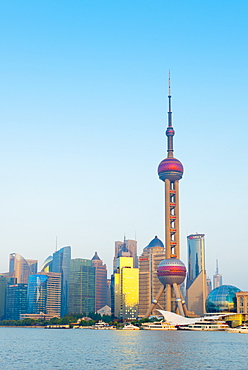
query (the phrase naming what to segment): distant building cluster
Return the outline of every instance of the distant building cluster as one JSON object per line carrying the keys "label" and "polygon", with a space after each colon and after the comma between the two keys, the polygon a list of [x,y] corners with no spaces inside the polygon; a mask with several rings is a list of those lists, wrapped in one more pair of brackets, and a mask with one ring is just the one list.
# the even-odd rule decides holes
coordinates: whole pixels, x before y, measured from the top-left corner
{"label": "distant building cluster", "polygon": [[[68,314],[79,314],[86,315],[93,313],[107,314],[122,320],[128,320],[145,317],[150,307],[162,285],[157,276],[158,265],[165,259],[165,248],[163,243],[156,235],[143,250],[140,256],[137,255],[137,241],[133,240],[115,241],[113,264],[113,271],[109,280],[107,276],[107,268],[96,252],[91,260],[81,258],[71,259],[71,246],[64,247],[55,252],[45,260],[38,273],[38,261],[26,259],[17,253],[10,254],[9,265],[9,272],[0,274],[0,319],[17,320],[27,317],[49,319],[53,317],[63,317]],[[207,309],[217,313],[216,298],[220,296],[217,288],[212,291],[210,279],[206,278],[205,261],[205,234],[192,234],[187,237],[188,247],[188,263],[186,285],[182,284],[180,288],[187,305],[189,314],[202,315],[206,312],[206,300],[208,296]],[[222,278],[218,271],[218,262],[213,280],[214,288],[222,287]],[[155,306],[166,311],[166,292],[164,291]],[[244,312],[244,308],[247,307],[247,294],[244,299],[239,293],[238,299],[240,312]],[[155,307],[151,314],[156,314]],[[235,293],[240,291],[235,288]]]}
{"label": "distant building cluster", "polygon": [[110,285],[107,278],[107,270],[106,266],[96,253],[91,260],[83,259],[79,258],[75,259],[71,259],[71,246],[66,246],[55,252],[45,260],[41,268],[40,272],[37,272],[38,260],[29,260],[16,253],[10,254],[9,272],[0,274],[0,318],[10,320],[18,320],[25,317],[49,319],[53,317],[63,317],[68,314],[85,314],[94,313],[101,309],[101,312],[110,312],[106,308],[110,302]]}

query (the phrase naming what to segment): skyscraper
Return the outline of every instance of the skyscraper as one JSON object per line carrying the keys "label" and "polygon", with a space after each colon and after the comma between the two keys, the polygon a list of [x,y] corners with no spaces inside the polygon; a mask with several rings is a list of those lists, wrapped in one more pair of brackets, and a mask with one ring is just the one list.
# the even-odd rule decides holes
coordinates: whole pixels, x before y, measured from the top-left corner
{"label": "skyscraper", "polygon": [[133,257],[121,257],[121,256],[117,258],[116,272],[114,274],[114,315],[119,318],[124,320],[135,319],[138,315],[139,291],[139,272],[138,268],[133,268]]}
{"label": "skyscraper", "polygon": [[208,295],[212,290],[212,283],[210,278],[208,276],[206,280],[207,289],[206,296],[208,296]]}
{"label": "skyscraper", "polygon": [[22,283],[18,284],[8,284],[6,298],[6,319],[9,320],[18,320],[20,319],[20,315],[26,313],[27,311],[27,284],[23,284]]}
{"label": "skyscraper", "polygon": [[43,313],[49,318],[56,317],[60,317],[61,309],[61,273],[48,273],[41,273],[29,276],[28,284],[27,297],[27,313],[32,314],[36,314]]}
{"label": "skyscraper", "polygon": [[188,252],[188,270],[186,288],[187,306],[188,310],[193,312],[198,315],[203,315],[205,312],[205,304],[207,293],[206,277],[205,264],[205,234],[192,234],[187,236]]}
{"label": "skyscraper", "polygon": [[23,258],[20,254],[16,253],[12,253],[11,255],[10,253],[9,266],[9,276],[17,279],[17,283],[23,284],[27,284],[29,275],[34,274],[37,272],[37,268],[38,262],[37,260],[32,260]]}
{"label": "skyscraper", "polygon": [[138,267],[137,247],[137,241],[133,240],[127,240],[124,236],[124,242],[118,241],[115,242],[115,253],[113,263],[113,271],[117,270],[116,269],[116,263],[117,259],[119,256],[126,257],[132,257],[133,259],[133,267],[136,268]]}
{"label": "skyscraper", "polygon": [[[165,252],[164,245],[160,239],[156,236],[144,249],[139,259],[139,308],[138,317],[144,317],[153,300],[156,296],[161,286],[161,282],[159,280],[157,276],[157,269],[160,262],[165,259]],[[165,294],[163,293],[160,298],[158,303],[160,308],[165,309]]]}
{"label": "skyscraper", "polygon": [[158,277],[162,284],[160,289],[154,302],[147,311],[145,316],[148,317],[154,308],[163,292],[166,288],[166,311],[175,311],[178,309],[181,315],[185,315],[187,311],[180,289],[180,284],[184,281],[186,274],[186,269],[184,265],[180,260],[180,249],[179,218],[179,181],[183,175],[183,165],[178,159],[174,158],[173,151],[173,137],[175,133],[172,124],[171,96],[170,87],[170,74],[169,77],[169,92],[168,97],[169,101],[168,122],[168,126],[166,131],[167,141],[167,158],[165,159],[159,164],[158,171],[159,178],[165,183],[165,255],[166,259],[161,262],[158,267]]}
{"label": "skyscraper", "polygon": [[103,262],[99,257],[96,251],[95,254],[92,259],[92,266],[96,268],[95,273],[96,274],[95,281],[95,311],[97,311],[103,307],[107,304],[107,270],[106,266]]}
{"label": "skyscraper", "polygon": [[213,289],[214,289],[222,285],[222,276],[223,275],[219,274],[218,261],[217,259],[216,261],[216,271],[214,276],[213,277]]}
{"label": "skyscraper", "polygon": [[2,320],[4,318],[5,314],[6,298],[6,294],[9,278],[6,276],[4,276],[0,275],[0,320]]}
{"label": "skyscraper", "polygon": [[71,246],[67,246],[62,248],[54,253],[53,254],[53,261],[47,264],[51,264],[51,272],[60,273],[61,275],[61,317],[65,316],[68,312],[69,287],[69,275],[70,271],[71,251]]}
{"label": "skyscraper", "polygon": [[40,271],[43,272],[51,272],[52,270],[52,266],[53,258],[50,254],[50,256],[48,256],[41,267]]}
{"label": "skyscraper", "polygon": [[107,279],[107,294],[106,303],[110,308],[111,306],[111,279]]}
{"label": "skyscraper", "polygon": [[92,266],[92,260],[78,258],[71,260],[70,272],[69,287],[69,314],[84,314],[88,315],[90,313],[95,312],[95,308],[96,276],[96,268]]}

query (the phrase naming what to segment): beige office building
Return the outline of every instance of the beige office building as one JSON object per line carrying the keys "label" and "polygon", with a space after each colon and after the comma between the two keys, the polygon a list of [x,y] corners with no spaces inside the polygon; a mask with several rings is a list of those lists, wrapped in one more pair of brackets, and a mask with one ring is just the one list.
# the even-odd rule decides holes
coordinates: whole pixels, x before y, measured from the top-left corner
{"label": "beige office building", "polygon": [[244,314],[245,316],[245,320],[248,320],[248,292],[244,291],[240,291],[236,293],[237,303],[237,313]]}
{"label": "beige office building", "polygon": [[[162,285],[157,276],[157,268],[160,262],[165,259],[165,250],[162,241],[156,237],[150,242],[148,246],[143,249],[143,252],[139,258],[139,306],[138,317],[144,317],[146,313],[152,302],[155,298]],[[165,309],[165,291],[160,298],[158,303],[157,308]],[[155,310],[151,314],[156,314]]]}
{"label": "beige office building", "polygon": [[17,279],[17,283],[27,284],[29,276],[37,273],[37,269],[38,261],[36,260],[27,259],[23,258],[20,254],[16,253],[12,253],[11,255],[10,253],[9,264],[9,271],[8,275],[9,277],[13,277]]}

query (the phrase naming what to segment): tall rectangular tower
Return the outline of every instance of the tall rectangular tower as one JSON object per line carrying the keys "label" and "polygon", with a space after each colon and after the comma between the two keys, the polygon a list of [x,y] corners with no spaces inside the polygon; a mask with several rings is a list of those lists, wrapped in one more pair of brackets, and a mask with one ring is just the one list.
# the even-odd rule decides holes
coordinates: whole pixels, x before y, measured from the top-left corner
{"label": "tall rectangular tower", "polygon": [[95,287],[96,285],[95,292],[95,310],[96,312],[107,304],[107,269],[106,264],[103,264],[103,262],[99,257],[96,251],[95,254],[92,259],[92,266],[95,267],[96,278]]}
{"label": "tall rectangular tower", "polygon": [[54,253],[53,254],[52,264],[51,268],[51,272],[60,273],[61,275],[61,317],[65,316],[68,312],[69,287],[69,275],[70,271],[71,251],[71,246],[67,246],[62,248]]}
{"label": "tall rectangular tower", "polygon": [[27,311],[27,284],[23,284],[22,283],[18,284],[8,284],[7,288],[6,303],[6,319],[9,320],[20,320],[20,315],[26,313]]}
{"label": "tall rectangular tower", "polygon": [[[139,310],[138,317],[144,317],[153,300],[157,297],[156,296],[162,285],[157,276],[157,268],[161,261],[165,259],[165,250],[162,241],[156,237],[144,248],[142,253],[139,259]],[[165,293],[163,293],[159,299],[158,303],[160,308],[165,309]],[[150,313],[153,314],[153,312]]]}
{"label": "tall rectangular tower", "polygon": [[69,287],[69,314],[84,314],[88,315],[90,313],[95,312],[95,286],[96,268],[92,266],[92,261],[85,259],[78,258],[71,260],[70,272]]}
{"label": "tall rectangular tower", "polygon": [[205,260],[205,234],[192,234],[187,236],[188,248],[188,270],[186,288],[186,294],[187,306],[188,310],[193,312],[198,315],[203,315],[205,312],[205,306],[207,291],[206,279]]}
{"label": "tall rectangular tower", "polygon": [[121,319],[127,320],[134,319],[138,316],[139,290],[139,272],[138,268],[133,268],[133,257],[118,257],[117,262],[117,266],[116,271],[114,275],[114,311],[115,316]]}
{"label": "tall rectangular tower", "polygon": [[216,271],[214,275],[213,276],[213,289],[214,289],[222,285],[222,276],[223,275],[219,274],[218,261],[217,259],[216,261]]}
{"label": "tall rectangular tower", "polygon": [[61,273],[48,273],[39,273],[34,275],[30,275],[28,280],[27,301],[27,312],[31,314],[38,314],[42,312],[50,318],[55,317],[60,317],[61,309]]}

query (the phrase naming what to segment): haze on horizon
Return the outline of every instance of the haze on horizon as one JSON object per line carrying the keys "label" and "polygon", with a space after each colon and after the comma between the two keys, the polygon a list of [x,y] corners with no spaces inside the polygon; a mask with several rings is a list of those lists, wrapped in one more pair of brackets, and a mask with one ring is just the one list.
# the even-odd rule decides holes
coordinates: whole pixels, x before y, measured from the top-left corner
{"label": "haze on horizon", "polygon": [[119,3],[112,1],[43,1],[39,3],[28,0],[15,1],[0,3],[2,18],[0,26],[1,38],[1,108],[0,112],[1,190],[1,253],[0,272],[7,272],[9,253],[17,252],[27,258],[38,258],[40,267],[46,257],[54,252],[57,237],[58,249],[69,244],[72,248],[72,257],[92,258],[96,250],[111,274],[115,240],[137,239],[139,254],[155,235],[164,241],[164,187],[157,175],[158,164],[166,155],[166,139],[164,134],[167,123],[167,78],[169,68],[171,73],[173,124],[176,134],[174,138],[174,154],[183,164],[185,172],[180,184],[181,259],[187,264],[186,251],[186,235],[197,232],[206,234],[206,261],[207,275],[211,277],[215,271],[215,259],[219,259],[219,271],[223,276],[223,283],[235,285],[244,291],[248,289],[246,266],[247,252],[246,228],[248,203],[247,190],[247,119],[248,67],[246,1],[188,1],[167,2],[160,0],[153,2],[136,0]]}

